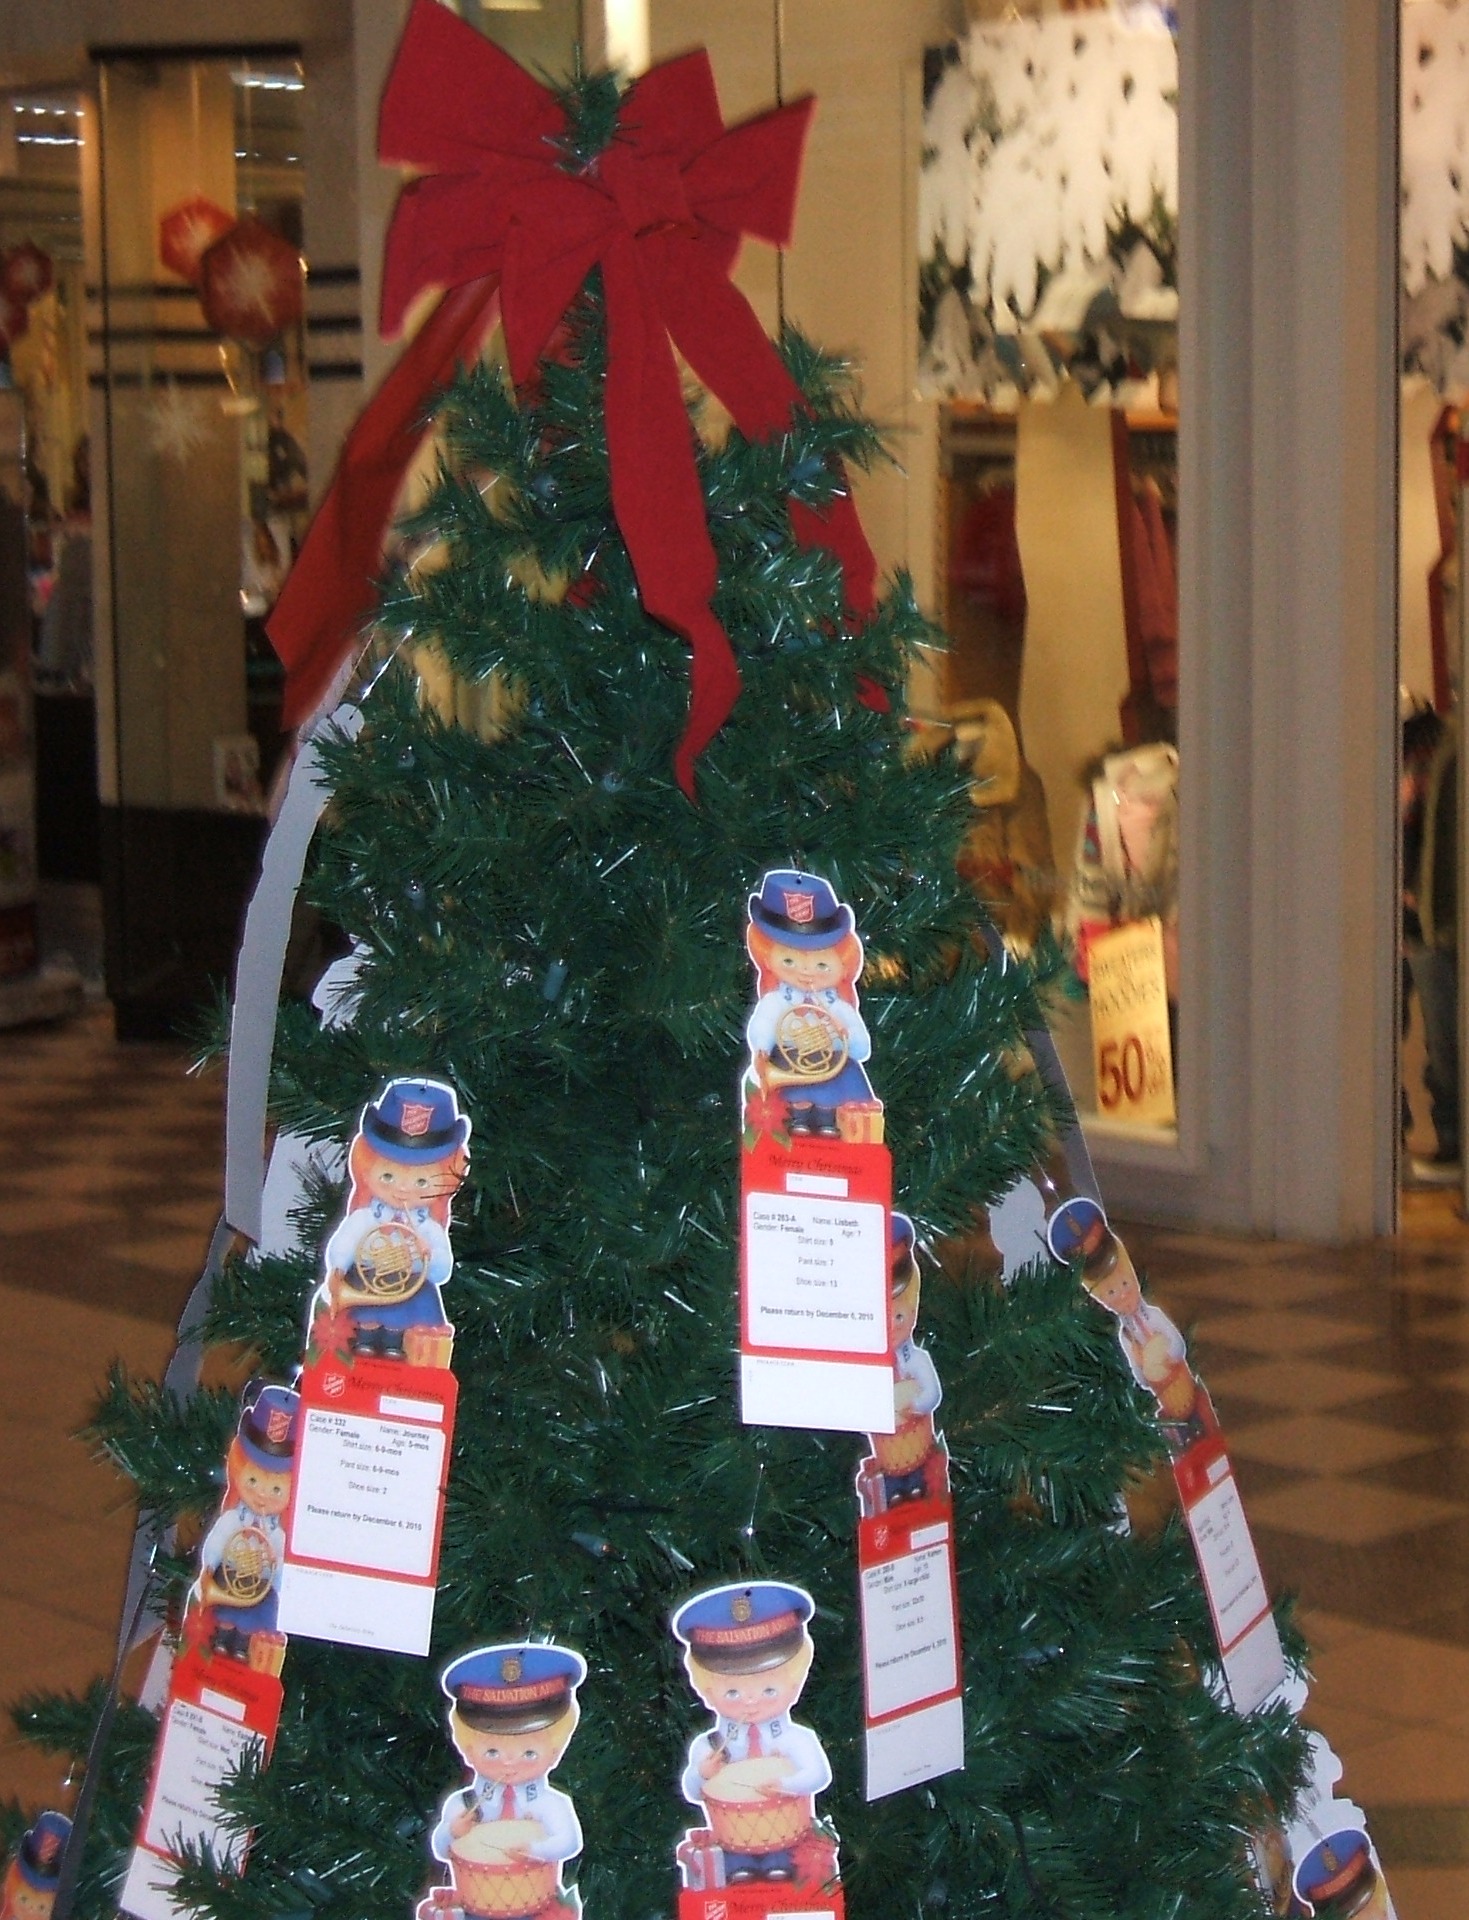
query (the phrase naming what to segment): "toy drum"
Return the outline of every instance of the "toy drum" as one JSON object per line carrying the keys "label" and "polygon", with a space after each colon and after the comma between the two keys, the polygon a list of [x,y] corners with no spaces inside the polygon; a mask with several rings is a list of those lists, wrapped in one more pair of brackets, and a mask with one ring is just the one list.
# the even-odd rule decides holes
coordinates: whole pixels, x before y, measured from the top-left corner
{"label": "toy drum", "polygon": [[1187,1420],[1194,1412],[1198,1394],[1197,1384],[1186,1362],[1179,1359],[1160,1379],[1149,1379],[1150,1388],[1155,1395],[1164,1418],[1173,1421]]}
{"label": "toy drum", "polygon": [[713,1835],[720,1847],[736,1853],[758,1854],[789,1850],[809,1832],[814,1822],[814,1802],[810,1795],[782,1795],[776,1798],[765,1798],[761,1788],[777,1784],[789,1771],[789,1763],[780,1755],[733,1762],[703,1784],[703,1797]]}
{"label": "toy drum", "polygon": [[559,1889],[559,1869],[555,1862],[527,1861],[519,1857],[531,1843],[544,1837],[544,1830],[538,1821],[518,1820],[482,1822],[451,1844],[449,1864],[454,1885],[466,1912],[493,1920],[535,1914],[555,1900]]}
{"label": "toy drum", "polygon": [[931,1415],[923,1414],[901,1422],[892,1434],[875,1434],[871,1436],[874,1455],[881,1473],[890,1477],[915,1472],[922,1466],[936,1445],[935,1431]]}

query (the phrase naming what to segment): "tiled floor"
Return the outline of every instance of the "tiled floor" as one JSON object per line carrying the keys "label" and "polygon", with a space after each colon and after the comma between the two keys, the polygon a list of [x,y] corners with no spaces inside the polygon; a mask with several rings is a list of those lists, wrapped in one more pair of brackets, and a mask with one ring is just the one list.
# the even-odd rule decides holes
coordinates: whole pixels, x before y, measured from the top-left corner
{"label": "tiled floor", "polygon": [[1309,1714],[1346,1762],[1345,1787],[1367,1808],[1401,1920],[1461,1920],[1469,1909],[1469,1235],[1445,1195],[1409,1193],[1401,1238],[1346,1250],[1323,1250],[1131,1229],[1128,1244],[1177,1319],[1196,1327],[1192,1346],[1218,1407],[1271,1588],[1296,1591],[1316,1654]]}
{"label": "tiled floor", "polygon": [[[1402,1239],[1339,1252],[1130,1229],[1128,1245],[1177,1320],[1195,1325],[1194,1350],[1219,1406],[1271,1585],[1298,1591],[1316,1652],[1312,1713],[1347,1764],[1346,1786],[1368,1809],[1402,1920],[1462,1920],[1469,1909],[1469,1236],[1442,1196],[1410,1195]],[[114,1047],[103,1012],[52,1031],[0,1034],[0,1145],[7,1174],[0,1216],[0,1520],[0,1701],[35,1687],[80,1686],[108,1665],[130,1524],[122,1482],[68,1441],[111,1357],[155,1373],[166,1358],[171,1326],[200,1265],[219,1202],[220,1079],[185,1079],[179,1055],[165,1048]],[[0,1789],[43,1804],[65,1793],[55,1768],[12,1742],[0,1747]]]}

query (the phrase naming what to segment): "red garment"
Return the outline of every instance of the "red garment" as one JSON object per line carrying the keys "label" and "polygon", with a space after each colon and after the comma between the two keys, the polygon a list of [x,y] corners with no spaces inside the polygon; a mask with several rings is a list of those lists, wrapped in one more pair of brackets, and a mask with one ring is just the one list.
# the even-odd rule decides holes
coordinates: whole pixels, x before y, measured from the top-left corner
{"label": "red garment", "polygon": [[1158,488],[1149,482],[1131,496],[1128,530],[1131,542],[1136,585],[1139,638],[1152,698],[1163,708],[1176,709],[1178,697],[1178,594],[1173,554]]}
{"label": "red garment", "polygon": [[1003,620],[1014,623],[1025,621],[1027,598],[1016,532],[1016,497],[1014,485],[1001,485],[986,490],[968,507],[955,538],[949,571],[952,585]]}

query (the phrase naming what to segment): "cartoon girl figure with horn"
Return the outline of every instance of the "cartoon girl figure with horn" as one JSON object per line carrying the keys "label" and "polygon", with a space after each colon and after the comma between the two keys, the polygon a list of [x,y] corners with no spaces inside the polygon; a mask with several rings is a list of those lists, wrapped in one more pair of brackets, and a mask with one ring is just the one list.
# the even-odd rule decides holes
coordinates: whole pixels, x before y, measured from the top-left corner
{"label": "cartoon girl figure with horn", "polygon": [[789,1133],[834,1140],[843,1136],[838,1115],[842,1108],[880,1109],[863,1065],[871,1055],[871,1042],[858,1008],[857,984],[863,968],[863,951],[851,907],[840,901],[826,879],[794,870],[775,870],[765,873],[758,892],[749,897],[746,945],[758,976],[758,1000],[746,1027],[754,1082],[759,1095],[782,1104]]}

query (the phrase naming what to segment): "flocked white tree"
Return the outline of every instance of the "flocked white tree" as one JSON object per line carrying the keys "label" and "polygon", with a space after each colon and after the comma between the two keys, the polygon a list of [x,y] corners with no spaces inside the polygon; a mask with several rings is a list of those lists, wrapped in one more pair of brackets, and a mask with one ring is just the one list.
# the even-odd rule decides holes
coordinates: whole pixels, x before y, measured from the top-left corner
{"label": "flocked white tree", "polygon": [[[1076,331],[1098,293],[1111,288],[1127,318],[1172,319],[1177,300],[1152,249],[1140,241],[1122,264],[1114,256],[1114,238],[1131,224],[1145,234],[1176,219],[1178,169],[1176,44],[1162,8],[1145,3],[1116,11],[1020,18],[972,26],[928,95],[919,209],[919,257],[952,285],[956,270],[968,270],[965,303],[975,338],[1039,328]],[[930,389],[959,391],[974,376],[957,335],[952,303],[939,293],[923,373]]]}

